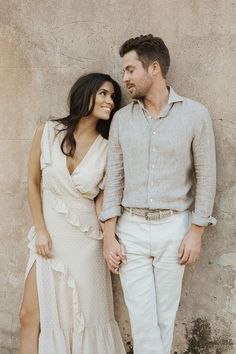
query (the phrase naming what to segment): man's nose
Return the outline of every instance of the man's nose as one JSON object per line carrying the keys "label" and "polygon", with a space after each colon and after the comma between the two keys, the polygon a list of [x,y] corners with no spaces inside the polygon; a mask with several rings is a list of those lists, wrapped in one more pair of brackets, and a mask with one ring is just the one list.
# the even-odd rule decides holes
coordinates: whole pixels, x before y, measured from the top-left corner
{"label": "man's nose", "polygon": [[123,78],[123,82],[125,82],[129,81],[129,74],[126,72],[124,72]]}

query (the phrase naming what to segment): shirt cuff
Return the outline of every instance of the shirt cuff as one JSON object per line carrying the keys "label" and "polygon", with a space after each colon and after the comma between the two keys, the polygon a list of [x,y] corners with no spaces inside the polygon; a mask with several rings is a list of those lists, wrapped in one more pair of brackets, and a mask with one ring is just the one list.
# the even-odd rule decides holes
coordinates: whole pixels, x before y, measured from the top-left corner
{"label": "shirt cuff", "polygon": [[210,216],[208,217],[204,217],[200,216],[194,212],[192,212],[192,224],[198,225],[201,226],[205,226],[203,227],[210,225],[216,225],[217,221],[214,217]]}
{"label": "shirt cuff", "polygon": [[99,219],[100,221],[105,222],[107,220],[112,218],[113,217],[117,217],[121,216],[121,206],[119,206],[117,207],[110,208],[104,211],[102,211],[101,215],[100,213]]}

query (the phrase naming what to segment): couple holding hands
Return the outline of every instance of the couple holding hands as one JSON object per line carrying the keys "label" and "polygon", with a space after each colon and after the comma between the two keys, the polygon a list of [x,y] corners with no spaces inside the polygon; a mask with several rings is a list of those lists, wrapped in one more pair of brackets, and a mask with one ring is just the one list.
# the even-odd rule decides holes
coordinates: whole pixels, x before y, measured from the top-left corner
{"label": "couple holding hands", "polygon": [[[37,128],[32,144],[29,162],[28,189],[29,201],[34,225],[28,234],[30,254],[26,273],[23,299],[20,314],[21,327],[20,354],[124,354],[125,350],[114,314],[110,272],[119,273],[131,324],[135,354],[170,354],[175,319],[180,299],[185,265],[192,264],[199,258],[203,231],[206,226],[217,222],[211,215],[214,200],[216,180],[214,136],[210,117],[206,108],[197,102],[177,94],[165,81],[170,63],[169,51],[162,39],[151,35],[142,35],[126,41],[120,48],[123,65],[123,81],[129,91],[133,102],[120,109],[121,91],[118,83],[107,74],[93,73],[80,77],[71,88],[69,96],[69,115],[63,118],[49,120]],[[193,175],[196,175],[196,195],[192,196]]]}

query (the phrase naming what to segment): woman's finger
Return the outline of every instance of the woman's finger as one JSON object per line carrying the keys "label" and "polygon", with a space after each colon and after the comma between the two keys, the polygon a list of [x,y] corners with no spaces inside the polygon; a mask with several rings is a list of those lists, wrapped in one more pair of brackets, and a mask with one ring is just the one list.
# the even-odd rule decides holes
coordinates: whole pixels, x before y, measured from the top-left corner
{"label": "woman's finger", "polygon": [[43,257],[46,257],[45,246],[41,246],[40,248],[40,252]]}
{"label": "woman's finger", "polygon": [[111,267],[115,268],[119,267],[119,263],[114,262],[112,259],[109,259],[109,262],[110,266],[113,266]]}
{"label": "woman's finger", "polygon": [[108,259],[109,257],[109,261],[111,261],[117,265],[121,264],[120,263],[120,257],[115,256],[113,253],[110,253]]}

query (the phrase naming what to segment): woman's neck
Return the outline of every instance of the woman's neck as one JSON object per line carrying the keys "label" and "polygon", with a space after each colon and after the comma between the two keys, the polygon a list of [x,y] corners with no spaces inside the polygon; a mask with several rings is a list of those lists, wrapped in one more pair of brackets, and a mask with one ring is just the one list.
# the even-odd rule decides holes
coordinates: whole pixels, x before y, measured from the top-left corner
{"label": "woman's neck", "polygon": [[92,117],[82,117],[76,127],[74,134],[76,138],[79,138],[83,136],[85,137],[94,138],[99,135],[98,134],[96,127],[97,125],[97,120],[96,120]]}

